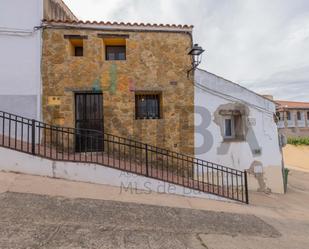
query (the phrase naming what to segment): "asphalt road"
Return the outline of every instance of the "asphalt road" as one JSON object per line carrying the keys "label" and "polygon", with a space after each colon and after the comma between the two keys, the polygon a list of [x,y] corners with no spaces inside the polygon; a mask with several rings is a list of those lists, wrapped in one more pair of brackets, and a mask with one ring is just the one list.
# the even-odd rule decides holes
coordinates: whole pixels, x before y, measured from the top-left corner
{"label": "asphalt road", "polygon": [[207,244],[207,236],[212,235],[212,243],[224,236],[233,237],[238,236],[259,238],[278,238],[282,235],[274,228],[255,215],[241,214],[166,207],[100,200],[84,199],[72,199],[31,194],[6,192],[0,195],[0,249],[45,248],[88,248],[118,248],[165,249],[210,248]]}

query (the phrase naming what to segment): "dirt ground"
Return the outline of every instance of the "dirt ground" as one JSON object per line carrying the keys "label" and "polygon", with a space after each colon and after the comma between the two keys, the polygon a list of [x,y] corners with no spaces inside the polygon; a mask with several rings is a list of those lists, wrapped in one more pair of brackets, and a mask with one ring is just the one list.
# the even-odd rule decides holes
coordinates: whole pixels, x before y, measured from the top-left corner
{"label": "dirt ground", "polygon": [[47,248],[73,249],[78,248],[101,248],[180,249],[206,249],[272,249],[276,248],[291,249],[309,249],[309,173],[292,170],[290,176],[289,189],[286,195],[255,193],[250,193],[250,205],[201,199],[154,193],[150,194],[123,192],[118,188],[109,186],[67,181],[42,177],[0,172],[0,249]]}
{"label": "dirt ground", "polygon": [[309,146],[299,146],[291,145],[287,144],[283,149],[284,160],[286,167],[291,168],[297,169],[304,170],[309,172]]}

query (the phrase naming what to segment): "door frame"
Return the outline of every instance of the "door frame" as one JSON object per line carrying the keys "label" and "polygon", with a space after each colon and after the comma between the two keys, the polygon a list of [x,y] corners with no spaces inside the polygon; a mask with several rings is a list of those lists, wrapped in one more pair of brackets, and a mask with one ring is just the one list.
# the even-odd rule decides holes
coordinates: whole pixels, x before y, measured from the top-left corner
{"label": "door frame", "polygon": [[[103,92],[101,91],[97,91],[88,90],[84,91],[75,91],[73,92],[74,102],[74,128],[77,129],[77,100],[76,96],[79,95],[101,95],[102,103],[102,128],[103,144],[103,152],[104,150],[104,114],[104,99]],[[76,134],[74,138],[75,142],[74,140],[75,146],[75,151],[76,149]]]}

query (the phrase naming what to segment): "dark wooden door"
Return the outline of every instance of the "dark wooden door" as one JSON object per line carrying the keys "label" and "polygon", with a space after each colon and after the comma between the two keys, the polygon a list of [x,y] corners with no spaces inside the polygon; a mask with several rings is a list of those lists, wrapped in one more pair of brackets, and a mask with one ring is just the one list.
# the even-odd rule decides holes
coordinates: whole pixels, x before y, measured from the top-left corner
{"label": "dark wooden door", "polygon": [[103,125],[103,98],[102,93],[79,93],[75,95],[75,118],[76,122],[75,126],[77,130],[75,141],[76,152],[89,152],[102,151],[104,142],[103,141],[104,136],[103,135],[104,126]]}

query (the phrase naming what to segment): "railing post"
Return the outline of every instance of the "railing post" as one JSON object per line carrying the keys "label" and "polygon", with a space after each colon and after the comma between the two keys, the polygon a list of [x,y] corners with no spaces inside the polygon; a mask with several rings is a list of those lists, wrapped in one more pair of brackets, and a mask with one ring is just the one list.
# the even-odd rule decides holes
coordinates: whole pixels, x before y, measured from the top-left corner
{"label": "railing post", "polygon": [[249,204],[248,189],[248,183],[247,174],[247,170],[245,170],[244,173],[245,189],[245,194],[246,200],[246,204]]}
{"label": "railing post", "polygon": [[32,150],[32,154],[35,155],[35,122],[37,122],[33,119],[32,118],[31,128],[32,126],[31,139],[32,137],[31,141],[32,145],[31,146]]}
{"label": "railing post", "polygon": [[148,160],[148,146],[146,143],[145,147],[146,155],[146,174],[147,178],[149,175],[149,171],[148,167],[149,169]]}

